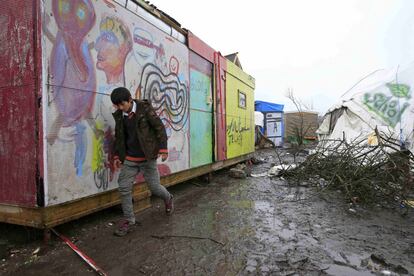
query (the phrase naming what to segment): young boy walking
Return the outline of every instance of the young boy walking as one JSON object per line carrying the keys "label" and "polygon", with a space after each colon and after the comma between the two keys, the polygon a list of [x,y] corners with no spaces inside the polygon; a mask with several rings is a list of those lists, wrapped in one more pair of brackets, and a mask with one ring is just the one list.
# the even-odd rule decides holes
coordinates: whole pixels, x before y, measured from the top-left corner
{"label": "young boy walking", "polygon": [[166,161],[168,157],[167,142],[167,137],[164,125],[156,113],[148,100],[133,100],[128,89],[120,87],[113,90],[111,94],[111,101],[117,107],[117,111],[112,114],[115,120],[115,143],[114,147],[115,157],[114,166],[121,169],[118,181],[124,218],[120,223],[114,234],[118,236],[124,236],[133,229],[131,229],[135,223],[135,216],[133,210],[132,188],[138,173],[142,171],[151,193],[164,199],[166,212],[169,216],[173,211],[173,196],[169,193],[165,187],[160,184],[160,176],[157,167],[157,160],[160,156],[162,161]]}

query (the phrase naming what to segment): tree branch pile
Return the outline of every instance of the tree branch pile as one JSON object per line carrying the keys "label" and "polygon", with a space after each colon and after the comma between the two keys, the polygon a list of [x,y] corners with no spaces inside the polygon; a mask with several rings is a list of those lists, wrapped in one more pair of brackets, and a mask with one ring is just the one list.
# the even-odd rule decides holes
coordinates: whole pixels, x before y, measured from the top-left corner
{"label": "tree branch pile", "polygon": [[356,139],[348,144],[345,140],[333,140],[322,143],[316,148],[316,152],[308,156],[306,160],[294,169],[285,172],[284,175],[291,183],[299,184],[305,182],[318,187],[324,191],[329,189],[342,190],[346,198],[354,202],[369,203],[391,203],[396,201],[400,202],[407,199],[408,195],[413,192],[412,170],[414,162],[414,158],[413,153],[407,150],[401,150],[399,143],[390,137],[380,134],[376,130],[376,135],[378,142],[376,146],[366,146],[366,139]]}

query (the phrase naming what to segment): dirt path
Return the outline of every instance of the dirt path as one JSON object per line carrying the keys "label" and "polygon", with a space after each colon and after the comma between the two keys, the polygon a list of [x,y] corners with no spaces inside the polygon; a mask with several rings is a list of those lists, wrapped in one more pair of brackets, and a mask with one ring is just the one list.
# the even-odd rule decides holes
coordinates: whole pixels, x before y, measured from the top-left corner
{"label": "dirt path", "polygon": [[[142,225],[123,239],[112,235],[120,210],[114,208],[56,228],[75,240],[77,245],[90,256],[110,275],[343,275],[373,275],[373,271],[388,270],[392,275],[407,274],[414,275],[414,210],[404,219],[395,211],[357,208],[352,212],[336,190],[322,197],[316,196],[306,201],[294,201],[298,192],[304,196],[315,194],[313,187],[292,188],[283,180],[266,177],[239,179],[230,179],[225,170],[215,175],[213,183],[206,185],[183,184],[171,189],[176,196],[176,213],[171,217],[165,217],[160,201],[156,201],[153,208],[137,216]],[[9,251],[5,261],[0,261],[0,275],[93,275],[86,265],[69,249],[56,238],[48,251],[42,250],[34,257],[31,253],[42,243],[35,241],[21,247],[16,247],[12,258]],[[171,235],[205,237],[215,240],[178,237],[159,239],[151,236]],[[254,166],[253,173],[267,172],[271,162]],[[268,156],[270,152],[262,152],[262,156]],[[6,239],[11,238],[11,233],[6,234]]]}

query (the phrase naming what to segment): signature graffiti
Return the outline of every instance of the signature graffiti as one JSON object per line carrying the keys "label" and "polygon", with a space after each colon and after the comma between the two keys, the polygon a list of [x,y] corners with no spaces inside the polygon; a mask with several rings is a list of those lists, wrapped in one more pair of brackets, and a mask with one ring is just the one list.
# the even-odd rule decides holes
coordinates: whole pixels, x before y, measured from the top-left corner
{"label": "signature graffiti", "polygon": [[229,144],[233,144],[236,143],[240,145],[242,145],[243,141],[243,133],[250,130],[250,127],[242,126],[242,123],[240,118],[237,119],[233,118],[230,123],[227,127],[227,136]]}
{"label": "signature graffiti", "polygon": [[188,109],[189,109],[188,89],[186,84],[180,81],[180,80],[176,73],[172,72],[168,74],[164,74],[155,64],[148,64],[143,67],[141,79],[137,92],[137,98],[146,99],[150,100],[153,106],[162,119],[165,124],[176,131],[180,131],[185,127],[188,120],[189,113]]}
{"label": "signature graffiti", "polygon": [[363,102],[366,107],[373,112],[378,115],[387,123],[394,128],[400,120],[402,115],[406,109],[410,106],[408,99],[410,99],[410,90],[409,86],[402,84],[392,84],[388,83],[387,86],[392,94],[386,94],[381,92],[371,93],[365,93],[363,96]]}

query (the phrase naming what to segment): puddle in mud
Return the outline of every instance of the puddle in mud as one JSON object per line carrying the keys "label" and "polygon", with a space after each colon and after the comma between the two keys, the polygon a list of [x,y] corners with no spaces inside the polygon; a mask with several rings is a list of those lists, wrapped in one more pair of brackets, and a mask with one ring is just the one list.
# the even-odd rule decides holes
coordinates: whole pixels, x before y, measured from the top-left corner
{"label": "puddle in mud", "polygon": [[338,265],[333,264],[335,265],[329,265],[329,268],[326,270],[325,271],[328,275],[343,276],[348,276],[352,275],[355,276],[370,276],[375,275],[374,273],[362,271],[359,271],[350,267]]}
{"label": "puddle in mud", "polygon": [[[372,275],[367,265],[362,265],[362,260],[370,258],[371,254],[384,255],[384,259],[389,263],[402,266],[413,275],[414,217],[401,218],[385,211],[367,211],[368,216],[361,218],[346,213],[340,193],[334,193],[329,201],[316,196],[307,201],[294,202],[285,200],[289,196],[295,197],[299,192],[302,198],[314,193],[312,188],[292,188],[283,180],[266,177],[248,178],[242,181],[229,178],[224,170],[212,182],[204,187],[189,185],[174,190],[176,213],[170,217],[165,217],[162,209],[153,208],[136,217],[143,225],[123,239],[112,235],[115,226],[108,226],[108,222],[114,222],[120,213],[110,216],[100,215],[99,219],[90,224],[80,221],[71,224],[71,236],[78,240],[77,245],[110,274],[133,275],[141,273],[156,275],[314,275]],[[56,243],[53,254],[46,253],[34,264],[22,265],[26,259],[8,258],[4,267],[0,269],[0,274],[11,275],[30,275],[41,266],[44,271],[43,275],[55,275],[57,270],[61,275],[88,274],[87,267],[69,250],[60,243]],[[154,235],[180,235],[188,237],[159,239],[150,238]],[[253,170],[264,172],[263,165],[254,166]],[[271,150],[259,153],[268,156],[275,153]],[[206,238],[196,240],[190,236]],[[217,243],[207,238],[222,242]]]}

